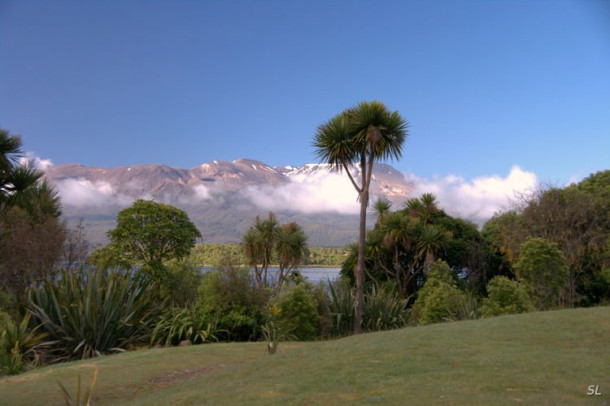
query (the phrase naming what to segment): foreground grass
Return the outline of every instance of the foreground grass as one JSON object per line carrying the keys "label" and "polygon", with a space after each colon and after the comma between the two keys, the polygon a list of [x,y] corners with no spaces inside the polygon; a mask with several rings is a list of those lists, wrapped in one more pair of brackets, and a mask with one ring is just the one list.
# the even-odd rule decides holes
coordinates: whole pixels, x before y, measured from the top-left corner
{"label": "foreground grass", "polygon": [[[324,342],[304,343],[282,343],[274,356],[265,356],[265,343],[238,343],[146,350],[43,368],[0,380],[0,403],[9,405],[62,404],[57,379],[74,392],[78,374],[87,385],[94,369],[100,370],[92,401],[97,405],[150,405],[243,404],[278,405],[341,404],[480,405],[501,404],[595,405],[610,404],[610,307],[526,314],[411,328]],[[598,385],[599,396],[587,396],[589,385]]]}

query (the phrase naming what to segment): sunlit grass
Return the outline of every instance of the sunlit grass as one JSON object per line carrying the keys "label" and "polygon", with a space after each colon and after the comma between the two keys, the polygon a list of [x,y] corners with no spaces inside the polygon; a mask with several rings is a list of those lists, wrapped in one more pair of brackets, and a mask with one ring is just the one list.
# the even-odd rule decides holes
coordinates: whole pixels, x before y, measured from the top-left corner
{"label": "sunlit grass", "polygon": [[[594,400],[607,401],[610,396],[610,354],[608,348],[610,333],[610,312],[608,307],[536,313],[408,328],[323,342],[297,343],[280,343],[276,355],[266,356],[266,342],[250,343],[211,344],[187,347],[145,350],[39,369],[21,375],[0,380],[0,400],[9,405],[63,404],[56,381],[73,383],[79,373],[86,380],[99,368],[99,375],[93,398],[95,405],[138,404],[144,405],[245,404],[277,405],[292,404],[446,404],[484,405],[495,404],[594,404]],[[586,395],[589,385],[598,385],[602,395],[595,398]]]}

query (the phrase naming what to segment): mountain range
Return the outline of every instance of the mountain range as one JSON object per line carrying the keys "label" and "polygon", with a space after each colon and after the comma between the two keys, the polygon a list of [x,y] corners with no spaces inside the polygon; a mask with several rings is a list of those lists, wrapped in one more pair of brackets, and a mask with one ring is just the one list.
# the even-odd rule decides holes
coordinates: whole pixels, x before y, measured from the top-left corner
{"label": "mountain range", "polygon": [[[335,171],[325,164],[307,164],[300,167],[286,166],[271,166],[259,161],[248,159],[238,159],[231,162],[219,161],[208,162],[191,169],[176,168],[163,165],[143,164],[114,168],[89,167],[77,164],[63,164],[47,168],[45,178],[59,191],[64,215],[70,222],[82,217],[89,241],[95,244],[107,243],[105,232],[114,226],[117,212],[139,198],[150,199],[170,204],[185,210],[202,234],[204,242],[238,242],[257,216],[265,216],[270,210],[276,214],[280,222],[295,221],[305,228],[310,245],[341,247],[357,239],[358,209],[357,194],[345,173]],[[403,174],[387,164],[375,164],[371,189],[371,202],[382,196],[399,206],[408,198],[411,187]],[[360,172],[354,168],[352,174],[357,180]]]}

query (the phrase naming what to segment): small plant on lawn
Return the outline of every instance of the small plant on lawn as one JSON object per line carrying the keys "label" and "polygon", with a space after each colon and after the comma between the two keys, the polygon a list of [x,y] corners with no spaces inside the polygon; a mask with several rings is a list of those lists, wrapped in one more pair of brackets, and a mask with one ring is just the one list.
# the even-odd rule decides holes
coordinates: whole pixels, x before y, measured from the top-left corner
{"label": "small plant on lawn", "polygon": [[81,377],[82,376],[78,375],[77,382],[77,390],[74,400],[69,392],[63,384],[58,380],[57,382],[60,388],[63,397],[67,406],[77,406],[84,405],[89,406],[91,399],[94,387],[97,380],[98,370],[95,370],[92,377],[90,384],[81,402]]}

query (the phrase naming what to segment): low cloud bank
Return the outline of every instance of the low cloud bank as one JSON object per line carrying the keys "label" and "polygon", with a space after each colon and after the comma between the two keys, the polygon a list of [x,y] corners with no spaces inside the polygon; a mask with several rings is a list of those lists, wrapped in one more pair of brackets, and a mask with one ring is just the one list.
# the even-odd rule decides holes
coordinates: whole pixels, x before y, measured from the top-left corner
{"label": "low cloud bank", "polygon": [[412,196],[416,197],[424,193],[433,193],[437,198],[440,207],[452,216],[459,217],[469,220],[479,225],[483,224],[497,212],[507,208],[510,200],[518,194],[531,192],[539,184],[536,174],[524,170],[517,166],[513,166],[506,178],[498,175],[481,176],[468,181],[461,176],[451,175],[443,177],[435,177],[431,179],[420,178],[412,174],[407,175],[408,181],[413,185]]}
{"label": "low cloud bank", "polygon": [[135,198],[117,194],[111,184],[105,181],[97,182],[92,182],[88,180],[79,178],[77,179],[72,178],[58,181],[55,186],[61,197],[62,204],[81,208],[86,207],[121,206],[127,206],[133,202]]}
{"label": "low cloud bank", "polygon": [[357,201],[357,193],[347,176],[347,175],[335,172],[325,172],[321,171],[312,174],[294,175],[289,183],[276,187],[267,186],[259,187],[249,187],[242,194],[258,206],[267,210],[291,210],[310,214],[326,212],[333,212],[341,214],[358,214],[360,205]]}

